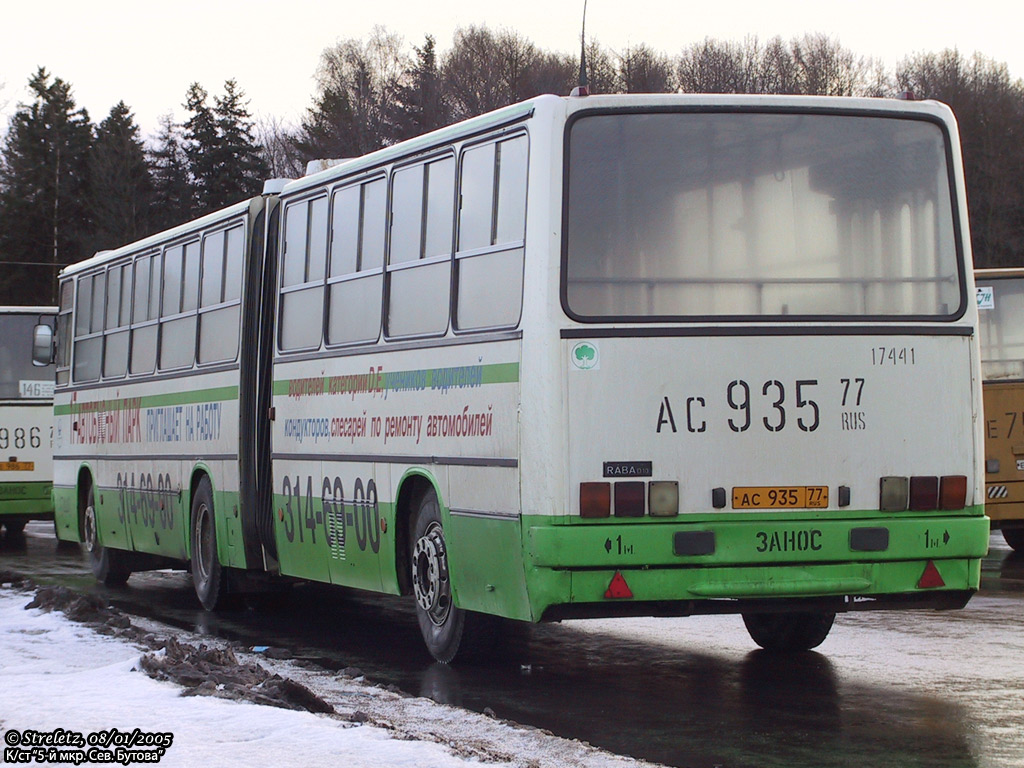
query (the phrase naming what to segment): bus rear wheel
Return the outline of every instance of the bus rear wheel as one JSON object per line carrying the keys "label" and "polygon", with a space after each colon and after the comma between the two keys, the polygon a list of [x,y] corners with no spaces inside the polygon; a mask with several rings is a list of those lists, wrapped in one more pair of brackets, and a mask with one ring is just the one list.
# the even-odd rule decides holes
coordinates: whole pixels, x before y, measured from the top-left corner
{"label": "bus rear wheel", "polygon": [[224,604],[227,592],[225,574],[219,562],[211,483],[207,477],[203,477],[199,483],[192,501],[191,516],[191,571],[195,592],[204,608],[212,611]]}
{"label": "bus rear wheel", "polygon": [[1008,546],[1018,552],[1024,551],[1024,527],[1018,528],[1002,528],[1002,535]]}
{"label": "bus rear wheel", "polygon": [[743,613],[743,620],[748,632],[756,644],[769,651],[791,652],[804,651],[817,647],[825,640],[833,624],[835,617],[835,612],[818,613],[814,612],[799,613]]}
{"label": "bus rear wheel", "polygon": [[25,519],[6,519],[2,524],[8,534],[14,535],[23,533],[26,523]]}
{"label": "bus rear wheel", "polygon": [[90,487],[88,492],[87,503],[82,520],[83,538],[91,569],[96,579],[107,586],[119,586],[126,583],[132,572],[129,563],[129,554],[123,551],[106,547],[99,543],[97,515],[95,509],[94,490]]}
{"label": "bus rear wheel", "polygon": [[453,602],[447,555],[447,548],[437,496],[433,489],[428,489],[421,497],[412,521],[410,563],[417,618],[422,635],[429,652],[437,661],[447,664],[455,659],[481,655],[495,638],[498,618],[460,609]]}

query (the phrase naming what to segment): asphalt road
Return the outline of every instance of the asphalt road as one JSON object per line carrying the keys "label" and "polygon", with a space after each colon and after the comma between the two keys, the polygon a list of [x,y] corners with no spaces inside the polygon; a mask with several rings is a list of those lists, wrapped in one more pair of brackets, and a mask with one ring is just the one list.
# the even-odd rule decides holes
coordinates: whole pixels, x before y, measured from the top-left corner
{"label": "asphalt road", "polygon": [[422,647],[410,602],[310,584],[215,616],[200,609],[186,574],[167,571],[134,575],[124,589],[104,589],[94,582],[78,546],[57,545],[48,523],[31,523],[23,537],[0,538],[0,567],[32,576],[35,580],[102,594],[126,611],[182,628],[258,645],[279,647],[329,673],[356,666],[372,681],[477,711],[489,708],[498,716],[595,744],[611,751],[675,766],[721,768],[856,766],[1024,766],[1024,557],[1013,555],[996,533],[984,564],[982,590],[963,611],[951,612],[912,611],[841,615],[820,651],[780,658],[755,649],[738,616],[572,622],[519,629],[498,661],[451,668],[433,663]]}

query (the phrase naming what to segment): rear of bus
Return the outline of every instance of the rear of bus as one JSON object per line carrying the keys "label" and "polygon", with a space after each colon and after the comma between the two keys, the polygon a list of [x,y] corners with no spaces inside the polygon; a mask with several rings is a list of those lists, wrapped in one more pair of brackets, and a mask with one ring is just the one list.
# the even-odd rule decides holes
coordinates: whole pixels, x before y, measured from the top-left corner
{"label": "rear of bus", "polygon": [[57,309],[52,307],[2,307],[0,311],[0,524],[9,532],[21,532],[28,520],[53,518],[51,433],[53,421],[52,406],[54,383],[53,366],[37,367],[32,364],[33,327],[39,323],[50,322]]}
{"label": "rear of bus", "polygon": [[1024,551],[1024,269],[988,269],[975,271],[980,327],[984,412],[986,511],[994,527],[1001,529],[1004,539],[1015,551]]}
{"label": "rear of bus", "polygon": [[977,588],[989,533],[981,494],[977,323],[958,137],[951,111],[936,103],[846,99],[733,97],[593,97],[568,100],[563,145],[560,294],[567,515],[530,522],[527,547],[545,618],[658,614],[741,613],[754,640],[779,650],[814,647],[825,638],[836,612],[867,608],[962,607]]}

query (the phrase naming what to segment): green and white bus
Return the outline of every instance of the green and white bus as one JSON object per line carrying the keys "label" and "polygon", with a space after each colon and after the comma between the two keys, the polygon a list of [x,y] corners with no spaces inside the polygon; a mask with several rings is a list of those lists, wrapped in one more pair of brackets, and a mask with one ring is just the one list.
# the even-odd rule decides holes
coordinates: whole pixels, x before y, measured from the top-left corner
{"label": "green and white bus", "polygon": [[33,329],[38,323],[52,322],[56,307],[8,307],[0,307],[0,523],[8,532],[20,533],[30,519],[49,519],[53,518],[51,436],[53,419],[52,404],[54,382],[52,366],[38,367],[33,365]]}
{"label": "green and white bus", "polygon": [[532,622],[598,616],[741,614],[755,642],[772,649],[806,649],[823,641],[837,612],[878,608],[961,608],[977,588],[989,533],[983,498],[980,365],[962,164],[953,115],[933,102],[785,97],[636,95],[538,97],[291,181],[245,203],[68,268],[62,273],[61,312],[71,330],[57,341],[55,496],[60,537],[86,541],[97,575],[110,583],[169,559],[190,565],[199,598],[208,609],[264,573],[413,597],[427,647],[442,662],[487,639],[498,617]]}

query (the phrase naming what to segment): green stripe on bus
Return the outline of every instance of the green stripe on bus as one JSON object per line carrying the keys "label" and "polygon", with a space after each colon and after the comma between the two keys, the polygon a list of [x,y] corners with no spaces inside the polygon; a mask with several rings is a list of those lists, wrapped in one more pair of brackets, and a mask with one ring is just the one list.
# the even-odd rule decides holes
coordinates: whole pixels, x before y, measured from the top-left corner
{"label": "green stripe on bus", "polygon": [[335,376],[323,376],[275,380],[273,387],[273,395],[300,397],[327,394],[353,395],[434,389],[441,390],[465,388],[494,384],[514,383],[519,381],[520,366],[518,362],[509,362],[484,365],[418,369],[402,371],[386,371]]}
{"label": "green stripe on bus", "polygon": [[239,389],[236,385],[191,391],[165,393],[143,396],[101,400],[83,403],[75,402],[54,407],[55,415],[70,415],[101,410],[112,411],[141,408],[191,404],[232,400],[237,400]]}

